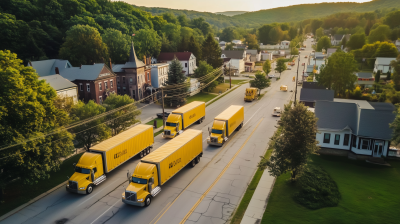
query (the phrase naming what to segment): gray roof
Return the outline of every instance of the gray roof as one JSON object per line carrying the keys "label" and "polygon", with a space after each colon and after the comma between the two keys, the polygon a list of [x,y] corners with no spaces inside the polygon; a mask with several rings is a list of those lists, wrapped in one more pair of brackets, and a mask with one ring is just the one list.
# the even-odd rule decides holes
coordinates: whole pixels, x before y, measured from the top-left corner
{"label": "gray roof", "polygon": [[53,88],[57,91],[58,91],[71,88],[76,88],[76,84],[73,83],[68,80],[57,74],[53,75],[52,75],[41,77],[39,77],[39,80],[44,80]]}
{"label": "gray roof", "polygon": [[372,78],[373,77],[373,73],[371,72],[358,72],[360,73],[356,73],[357,77],[362,78]]}
{"label": "gray roof", "polygon": [[300,101],[311,102],[315,102],[319,100],[333,101],[334,97],[334,91],[332,90],[322,89],[318,89],[302,88],[301,90],[300,97]]}
{"label": "gray roof", "polygon": [[375,63],[375,64],[382,65],[390,65],[391,61],[396,60],[396,58],[382,57],[377,57]]}
{"label": "gray roof", "polygon": [[130,50],[130,54],[129,61],[125,63],[125,65],[121,68],[137,68],[144,67],[145,65],[142,61],[138,60],[137,56],[136,55],[134,47],[133,42],[132,42]]}
{"label": "gray roof", "polygon": [[337,50],[337,48],[329,48],[328,47],[327,52],[328,55],[336,52]]}
{"label": "gray roof", "polygon": [[307,67],[306,72],[309,73],[313,73],[313,71],[314,65],[307,65]]}
{"label": "gray roof", "polygon": [[256,49],[247,49],[246,51],[246,55],[247,54],[257,55],[258,54],[258,50]]}
{"label": "gray roof", "polygon": [[62,72],[60,72],[63,77],[71,81],[78,80],[96,80],[99,76],[102,70],[105,66],[105,65],[101,63],[102,64],[86,65],[82,65],[80,69],[80,67],[75,67],[68,69],[66,69]]}
{"label": "gray roof", "polygon": [[[32,67],[35,69],[39,76],[44,77],[42,76],[47,76],[56,74],[55,70],[56,66],[58,68],[60,73],[61,73],[61,71],[67,68],[72,68],[72,66],[69,62],[68,60],[52,59],[49,60],[35,61],[30,62],[32,63]],[[29,62],[27,66],[30,66]]]}
{"label": "gray roof", "polygon": [[239,59],[243,59],[243,56],[244,50],[223,50],[222,53],[223,55],[224,53],[227,58]]}
{"label": "gray roof", "polygon": [[333,36],[335,40],[341,41],[343,39],[344,35],[345,34],[336,34]]}
{"label": "gray roof", "polygon": [[364,100],[335,99],[333,102],[327,101],[316,101],[315,113],[318,118],[317,124],[318,128],[342,130],[347,127],[351,128],[353,134],[360,136],[387,140],[391,140],[392,131],[389,126],[395,118],[395,114],[392,112],[396,109],[392,104],[388,103],[372,102],[368,102]]}

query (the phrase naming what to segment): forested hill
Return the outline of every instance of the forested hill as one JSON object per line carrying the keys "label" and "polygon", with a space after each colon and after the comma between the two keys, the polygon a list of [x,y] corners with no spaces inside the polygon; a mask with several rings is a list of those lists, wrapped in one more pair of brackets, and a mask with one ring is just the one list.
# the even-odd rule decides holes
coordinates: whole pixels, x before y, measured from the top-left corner
{"label": "forested hill", "polygon": [[233,16],[243,14],[248,12],[246,11],[226,11],[224,12],[217,12],[214,14],[218,14],[228,16]]}
{"label": "forested hill", "polygon": [[331,3],[309,4],[295,5],[293,6],[277,8],[246,13],[234,16],[231,18],[244,21],[248,24],[264,24],[276,22],[284,22],[299,21],[312,18],[318,18],[327,16],[335,13],[346,12],[363,12],[374,11],[379,9],[390,8],[400,8],[400,0],[372,0],[374,1],[363,3]]}

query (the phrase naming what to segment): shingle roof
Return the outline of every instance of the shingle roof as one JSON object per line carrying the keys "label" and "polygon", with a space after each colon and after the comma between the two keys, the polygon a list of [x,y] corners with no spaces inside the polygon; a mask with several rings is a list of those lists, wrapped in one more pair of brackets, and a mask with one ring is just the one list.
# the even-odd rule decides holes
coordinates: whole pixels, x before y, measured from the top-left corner
{"label": "shingle roof", "polygon": [[329,48],[328,47],[327,52],[328,55],[336,52],[337,50],[337,48]]}
{"label": "shingle roof", "polygon": [[144,67],[145,65],[142,61],[137,58],[134,47],[133,42],[132,43],[130,50],[130,54],[129,61],[125,63],[125,65],[121,68],[137,68]]}
{"label": "shingle roof", "polygon": [[258,50],[256,49],[247,49],[246,51],[246,55],[247,54],[257,55],[258,54]]}
{"label": "shingle roof", "polygon": [[158,56],[158,60],[161,61],[171,61],[174,59],[175,55],[179,61],[188,61],[190,58],[192,54],[191,52],[163,52]]}
{"label": "shingle roof", "polygon": [[71,81],[78,80],[93,80],[97,79],[105,65],[103,64],[96,64],[92,65],[82,65],[82,67],[76,67],[68,69],[65,69],[60,75],[67,79]]}
{"label": "shingle roof", "polygon": [[65,89],[76,87],[76,84],[73,83],[68,80],[57,74],[53,75],[52,75],[41,77],[39,77],[39,80],[44,80],[53,88],[57,91],[59,91]]}
{"label": "shingle roof", "polygon": [[357,77],[362,78],[373,78],[373,73],[371,72],[358,72],[360,73],[356,73]]}
{"label": "shingle roof", "polygon": [[228,58],[239,59],[243,59],[243,56],[244,50],[223,50],[222,53],[223,54]]}
{"label": "shingle roof", "polygon": [[384,65],[390,65],[391,61],[396,60],[396,58],[381,57],[377,57],[375,63],[375,64]]}
{"label": "shingle roof", "polygon": [[311,102],[315,102],[318,100],[320,100],[333,101],[334,97],[334,91],[332,90],[322,89],[318,89],[302,88],[301,90],[300,97],[300,101]]}
{"label": "shingle roof", "polygon": [[316,116],[319,119],[317,123],[318,128],[333,129],[342,130],[347,126],[351,128],[353,133],[359,136],[381,139],[387,140],[391,139],[392,131],[389,126],[395,118],[395,114],[392,112],[396,109],[392,104],[388,103],[372,102],[368,102],[364,100],[335,99],[334,102],[324,101],[316,101],[315,112]]}
{"label": "shingle roof", "polygon": [[335,34],[334,37],[335,40],[341,41],[344,35],[342,34]]}
{"label": "shingle roof", "polygon": [[[55,69],[57,67],[61,74],[61,71],[67,68],[72,68],[72,66],[69,62],[68,60],[52,59],[49,60],[35,61],[30,62],[32,63],[32,67],[35,69],[39,76],[47,76],[56,74]],[[30,66],[29,62],[27,66]]]}

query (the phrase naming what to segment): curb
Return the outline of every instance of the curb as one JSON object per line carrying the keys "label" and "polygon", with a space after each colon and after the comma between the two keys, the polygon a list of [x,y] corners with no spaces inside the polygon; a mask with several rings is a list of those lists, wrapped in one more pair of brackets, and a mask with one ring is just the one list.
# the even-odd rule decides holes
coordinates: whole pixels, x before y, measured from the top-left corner
{"label": "curb", "polygon": [[44,197],[48,195],[61,187],[66,185],[67,183],[67,181],[66,181],[47,191],[32,199],[26,203],[16,208],[0,217],[0,221],[4,220],[18,212],[28,206],[34,203]]}

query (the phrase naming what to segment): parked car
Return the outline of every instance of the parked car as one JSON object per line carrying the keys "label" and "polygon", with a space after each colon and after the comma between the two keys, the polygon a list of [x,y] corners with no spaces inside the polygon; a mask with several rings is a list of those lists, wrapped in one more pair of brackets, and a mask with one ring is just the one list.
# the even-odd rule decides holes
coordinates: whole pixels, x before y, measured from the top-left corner
{"label": "parked car", "polygon": [[291,70],[291,67],[287,67],[287,70]]}
{"label": "parked car", "polygon": [[[157,113],[157,117],[161,119],[163,118],[163,113]],[[164,117],[167,118],[168,117],[170,113],[168,112],[164,112]]]}
{"label": "parked car", "polygon": [[275,107],[273,112],[272,115],[273,116],[280,117],[281,115],[281,108],[279,107]]}
{"label": "parked car", "polygon": [[305,57],[306,58],[308,58],[307,54]]}

